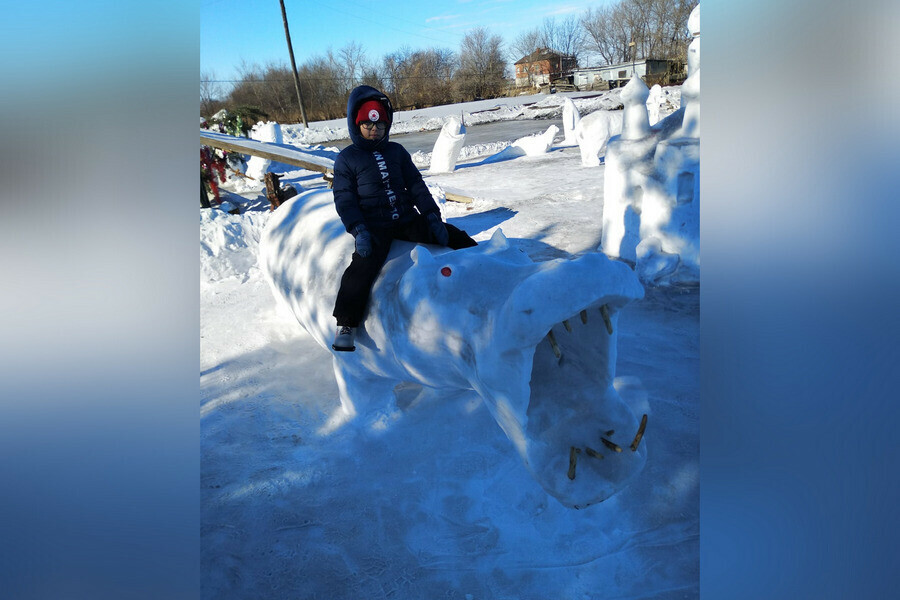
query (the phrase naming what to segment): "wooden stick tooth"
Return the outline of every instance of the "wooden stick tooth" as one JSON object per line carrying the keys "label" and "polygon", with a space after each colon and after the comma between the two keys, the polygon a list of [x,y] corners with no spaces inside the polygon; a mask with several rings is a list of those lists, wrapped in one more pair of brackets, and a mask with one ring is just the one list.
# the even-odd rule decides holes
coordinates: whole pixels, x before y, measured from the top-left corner
{"label": "wooden stick tooth", "polygon": [[594,458],[602,459],[605,457],[599,453],[595,450],[589,447],[585,447],[585,451],[588,456],[590,456]]}
{"label": "wooden stick tooth", "polygon": [[576,475],[577,454],[581,451],[577,448],[571,445],[570,449],[569,460],[569,467],[567,475],[570,480],[574,480]]}
{"label": "wooden stick tooth", "polygon": [[613,333],[613,329],[610,318],[607,305],[603,304],[600,308],[600,311],[605,324],[607,330],[610,335]]}
{"label": "wooden stick tooth", "polygon": [[634,439],[630,447],[631,451],[636,451],[644,433],[647,423],[648,417],[646,413],[642,417],[638,430]]}
{"label": "wooden stick tooth", "polygon": [[561,352],[556,340],[555,336],[552,330],[548,332],[547,336],[549,340],[554,353],[557,358],[561,358]]}
{"label": "wooden stick tooth", "polygon": [[613,442],[608,440],[604,438],[601,438],[601,442],[608,448],[616,452],[622,452],[622,448]]}

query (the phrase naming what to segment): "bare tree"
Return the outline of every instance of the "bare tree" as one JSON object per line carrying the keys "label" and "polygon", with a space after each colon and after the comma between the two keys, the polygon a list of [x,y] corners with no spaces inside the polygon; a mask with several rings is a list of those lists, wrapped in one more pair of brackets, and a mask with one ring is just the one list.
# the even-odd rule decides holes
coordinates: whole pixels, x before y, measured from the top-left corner
{"label": "bare tree", "polygon": [[586,48],[600,55],[608,65],[643,58],[665,58],[680,59],[684,57],[690,37],[687,27],[687,18],[697,4],[697,0],[622,0],[616,4],[597,9],[589,9],[582,14],[581,23],[586,33]]}
{"label": "bare tree", "polygon": [[326,120],[344,116],[346,108],[346,86],[342,72],[336,64],[333,56],[329,53],[325,56],[315,57],[307,61],[301,68],[300,77],[304,98],[309,98],[310,113],[314,120]]}
{"label": "bare tree", "polygon": [[599,55],[606,64],[613,64],[619,61],[614,41],[613,16],[613,6],[605,6],[597,9],[590,8],[586,10],[581,17],[581,22],[587,34],[586,39],[586,47]]}
{"label": "bare tree", "polygon": [[200,111],[201,115],[209,117],[222,107],[222,88],[220,84],[216,79],[216,75],[213,71],[201,72],[200,85]]}
{"label": "bare tree", "polygon": [[584,45],[586,34],[579,18],[573,15],[558,22],[554,17],[545,18],[540,30],[541,45],[565,56],[573,56],[577,62]]}
{"label": "bare tree", "polygon": [[505,86],[504,75],[506,64],[503,58],[502,45],[502,38],[497,35],[492,35],[486,28],[475,28],[466,34],[461,44],[459,55],[459,68],[455,76],[458,99],[463,100],[469,100],[479,98],[495,97],[501,94]]}
{"label": "bare tree", "polygon": [[339,55],[346,82],[346,86],[349,91],[358,84],[366,67],[365,60],[365,52],[362,46],[358,43],[354,41],[339,50]]}
{"label": "bare tree", "polygon": [[375,66],[366,66],[361,73],[360,85],[368,85],[377,89],[383,90],[386,89],[385,81],[380,72]]}
{"label": "bare tree", "polygon": [[406,100],[405,95],[409,84],[405,76],[407,64],[413,51],[407,46],[404,46],[399,50],[384,56],[382,63],[383,76],[386,83],[386,89],[384,90],[391,98],[393,104],[396,110],[406,105]]}
{"label": "bare tree", "polygon": [[522,33],[510,44],[509,49],[510,52],[509,57],[513,63],[514,62],[533,53],[542,46],[542,35],[540,29],[536,28]]}
{"label": "bare tree", "polygon": [[411,81],[409,100],[412,105],[417,108],[432,106],[448,102],[452,97],[453,76],[456,70],[456,55],[448,49],[428,49],[430,50],[416,52],[410,58],[406,75]]}

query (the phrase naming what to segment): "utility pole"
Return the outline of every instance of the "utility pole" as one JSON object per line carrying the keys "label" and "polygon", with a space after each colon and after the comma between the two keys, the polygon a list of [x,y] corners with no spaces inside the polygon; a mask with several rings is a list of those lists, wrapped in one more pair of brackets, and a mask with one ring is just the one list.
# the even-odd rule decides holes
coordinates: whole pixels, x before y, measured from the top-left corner
{"label": "utility pole", "polygon": [[280,0],[281,11],[282,13],[286,37],[288,49],[290,57],[293,72],[295,87],[301,112],[302,119],[304,127],[308,127],[307,118],[301,92],[298,73],[293,52],[284,2],[284,0]]}
{"label": "utility pole", "polygon": [[632,77],[636,76],[636,69],[635,65],[636,57],[636,45],[632,38],[628,45],[631,49],[632,61]]}

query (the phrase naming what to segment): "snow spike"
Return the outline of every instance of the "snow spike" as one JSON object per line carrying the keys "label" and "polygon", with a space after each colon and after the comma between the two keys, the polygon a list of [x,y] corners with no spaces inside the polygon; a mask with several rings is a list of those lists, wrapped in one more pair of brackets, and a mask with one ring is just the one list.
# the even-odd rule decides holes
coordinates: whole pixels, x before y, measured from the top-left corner
{"label": "snow spike", "polygon": [[497,251],[497,252],[505,250],[510,247],[508,240],[499,227],[491,237],[487,244],[488,248],[492,251]]}
{"label": "snow spike", "polygon": [[416,245],[412,251],[411,256],[413,263],[423,265],[436,262],[433,255],[429,249],[422,245]]}

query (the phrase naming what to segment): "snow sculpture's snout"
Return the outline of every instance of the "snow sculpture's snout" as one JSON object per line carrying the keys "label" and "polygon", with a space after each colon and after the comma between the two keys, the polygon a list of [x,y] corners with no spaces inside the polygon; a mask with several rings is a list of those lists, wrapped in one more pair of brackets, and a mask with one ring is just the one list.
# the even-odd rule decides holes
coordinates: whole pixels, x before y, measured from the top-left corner
{"label": "snow sculpture's snout", "polygon": [[[425,350],[434,352],[437,338],[445,354],[441,360],[476,390],[542,486],[566,506],[581,507],[603,500],[625,485],[643,467],[645,455],[639,443],[633,452],[630,447],[640,422],[614,389],[618,312],[632,300],[642,297],[643,289],[630,268],[595,252],[576,259],[535,263],[522,252],[512,247],[499,229],[489,241],[477,247],[435,256],[422,246],[411,251],[412,263],[399,284],[399,299],[408,315],[412,340]],[[571,452],[576,465],[570,467]]]}
{"label": "snow sculpture's snout", "polygon": [[642,469],[646,456],[641,443],[632,444],[642,428],[641,421],[624,402],[614,388],[618,316],[624,305],[643,296],[643,289],[634,273],[626,266],[595,252],[570,261],[562,259],[534,264],[530,273],[515,285],[499,311],[494,327],[500,332],[491,351],[479,353],[478,380],[472,381],[542,487],[565,505],[580,508],[603,500],[625,486]]}

